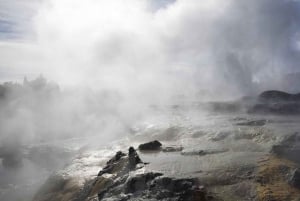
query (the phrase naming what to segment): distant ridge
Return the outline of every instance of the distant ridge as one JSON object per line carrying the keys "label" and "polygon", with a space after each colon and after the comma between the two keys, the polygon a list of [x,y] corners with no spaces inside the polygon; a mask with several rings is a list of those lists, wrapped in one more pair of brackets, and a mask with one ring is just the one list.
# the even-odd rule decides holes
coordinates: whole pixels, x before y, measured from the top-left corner
{"label": "distant ridge", "polygon": [[259,99],[265,101],[300,101],[300,93],[294,94],[289,93],[281,91],[275,90],[268,90],[270,91],[266,91],[262,92],[259,96]]}

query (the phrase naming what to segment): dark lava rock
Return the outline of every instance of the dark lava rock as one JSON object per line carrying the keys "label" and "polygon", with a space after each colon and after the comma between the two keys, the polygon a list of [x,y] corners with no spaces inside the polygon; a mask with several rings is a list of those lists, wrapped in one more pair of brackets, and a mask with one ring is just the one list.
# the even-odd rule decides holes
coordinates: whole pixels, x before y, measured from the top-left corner
{"label": "dark lava rock", "polygon": [[163,177],[161,173],[150,172],[146,173],[128,176],[128,177],[125,183],[119,183],[118,185],[114,185],[109,188],[106,188],[105,191],[101,191],[98,195],[98,200],[122,200],[126,201],[147,200],[159,200],[198,201],[217,200],[211,195],[209,195],[204,187],[198,185],[198,180],[189,178],[184,179],[178,179],[166,177]]}
{"label": "dark lava rock", "polygon": [[114,157],[107,162],[107,165],[112,164],[118,161],[124,156],[126,156],[126,154],[120,151],[118,151]]}
{"label": "dark lava rock", "polygon": [[164,174],[158,173],[149,172],[144,174],[138,175],[136,175],[127,179],[125,186],[125,192],[126,194],[144,190],[148,188],[149,182],[151,181],[155,178],[159,176],[161,176]]}
{"label": "dark lava rock", "polygon": [[144,144],[139,145],[139,150],[144,151],[155,151],[160,150],[162,145],[159,141],[155,140],[156,141],[152,141]]}
{"label": "dark lava rock", "polygon": [[[98,192],[98,200],[106,201],[111,200],[133,201],[140,200],[150,200],[157,201],[155,200],[176,201],[200,201],[217,200],[216,198],[207,192],[206,188],[200,185],[198,179],[194,178],[178,178],[164,177],[162,173],[156,172],[144,172],[134,171],[138,168],[134,168],[141,160],[133,147],[129,147],[128,158],[119,152],[116,155],[116,156],[107,163],[113,165],[125,166],[122,171],[115,172],[109,179],[109,181],[104,177],[98,176],[94,182],[94,186],[88,187],[92,189],[87,192]],[[94,194],[90,193],[88,197],[90,197]],[[127,163],[122,162],[123,160],[128,161]],[[120,160],[112,160],[118,158]]]}
{"label": "dark lava rock", "polygon": [[130,147],[129,150],[128,154],[129,160],[129,167],[130,169],[134,169],[135,168],[137,164],[142,163],[142,161],[136,151],[133,147]]}
{"label": "dark lava rock", "polygon": [[99,170],[98,176],[100,176],[106,173],[111,173],[118,168],[118,164],[123,157],[127,155],[120,151],[118,151],[106,164],[106,165],[100,172]]}
{"label": "dark lava rock", "polygon": [[[200,185],[198,179],[194,178],[178,178],[164,177],[163,173],[147,171],[139,171],[137,165],[141,160],[133,147],[130,146],[128,156],[121,152],[117,152],[107,163],[107,165],[104,169],[100,171],[97,177],[87,180],[83,187],[76,185],[76,178],[65,178],[62,176],[51,176],[35,197],[35,201],[65,200],[82,201],[90,200],[109,201],[115,200],[122,201],[135,201],[139,200],[150,201],[156,201],[160,200],[167,201],[215,201],[220,200],[207,192],[206,188]],[[130,163],[132,163],[137,166],[136,168],[131,167]],[[110,176],[103,176],[104,173],[110,173]]]}
{"label": "dark lava rock", "polygon": [[293,171],[291,176],[289,180],[289,184],[297,188],[300,188],[300,171],[298,168]]}

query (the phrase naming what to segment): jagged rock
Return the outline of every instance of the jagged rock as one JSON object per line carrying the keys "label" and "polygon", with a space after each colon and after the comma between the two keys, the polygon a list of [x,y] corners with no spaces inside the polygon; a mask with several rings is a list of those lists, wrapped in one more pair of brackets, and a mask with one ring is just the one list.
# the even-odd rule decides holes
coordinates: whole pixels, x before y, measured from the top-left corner
{"label": "jagged rock", "polygon": [[157,193],[156,194],[156,198],[160,200],[160,199],[169,198],[176,198],[176,200],[193,201],[195,200],[204,201],[208,200],[208,195],[206,190],[204,186],[199,186],[198,184],[198,180],[196,179],[190,178],[182,179],[178,179],[166,177],[157,177],[159,178],[155,179],[152,185],[152,191]]}
{"label": "jagged rock", "polygon": [[[134,167],[138,164],[142,162],[138,155],[133,147],[129,147],[128,157],[124,157],[123,154],[117,153],[115,157],[109,161],[109,164],[118,164],[126,166],[126,163],[123,163],[122,160],[128,160],[128,164],[129,168],[124,168],[124,170],[114,174],[108,179],[102,176],[98,177],[94,183],[94,187],[88,192],[94,192],[89,195],[91,198],[98,189],[98,199],[103,201],[114,200],[132,201],[139,200],[172,200],[191,201],[200,200],[198,201],[217,200],[207,193],[206,189],[198,184],[198,179],[192,178],[184,178],[178,179],[176,178],[164,177],[162,173],[156,172],[149,172],[139,171]],[[118,158],[121,156],[119,160],[112,160]]]}
{"label": "jagged rock", "polygon": [[128,178],[125,185],[125,192],[126,194],[131,193],[135,193],[133,192],[144,190],[148,188],[149,188],[149,183],[147,183],[151,181],[155,178],[159,176],[161,176],[164,174],[158,173],[148,172],[148,173],[137,175]]}
{"label": "jagged rock", "polygon": [[300,188],[300,171],[298,168],[293,171],[291,176],[289,180],[289,184],[297,188]]}
{"label": "jagged rock", "polygon": [[[84,187],[77,183],[75,178],[66,178],[62,176],[55,176],[51,177],[35,197],[34,200],[38,201],[63,200],[86,201],[94,200],[105,201],[118,200],[126,201],[149,200],[156,201],[160,200],[171,201],[199,201],[218,200],[206,192],[206,188],[200,185],[198,179],[194,178],[176,178],[164,177],[163,173],[146,171],[146,169],[139,169],[137,165],[143,162],[142,161],[134,148],[130,146],[128,156],[121,152],[117,152],[107,163],[107,166],[100,171],[97,177],[86,180]],[[110,175],[102,175],[107,173]]]}
{"label": "jagged rock", "polygon": [[126,156],[126,154],[120,151],[118,151],[114,157],[107,162],[107,165],[110,164],[114,163],[118,161],[124,156]]}
{"label": "jagged rock", "polygon": [[133,147],[130,147],[129,150],[128,154],[129,160],[129,167],[130,169],[134,169],[135,168],[137,164],[142,163],[142,161],[136,151]]}
{"label": "jagged rock", "polygon": [[124,162],[125,163],[124,159],[122,164],[121,162],[120,164],[120,160],[125,156],[127,155],[120,151],[118,151],[114,157],[108,161],[105,167],[100,171],[99,170],[98,176],[100,176],[106,173],[111,173],[115,171],[117,171],[117,169],[120,169]]}
{"label": "jagged rock", "polygon": [[155,151],[160,150],[162,145],[159,141],[155,140],[153,141],[139,145],[139,150],[144,151]]}

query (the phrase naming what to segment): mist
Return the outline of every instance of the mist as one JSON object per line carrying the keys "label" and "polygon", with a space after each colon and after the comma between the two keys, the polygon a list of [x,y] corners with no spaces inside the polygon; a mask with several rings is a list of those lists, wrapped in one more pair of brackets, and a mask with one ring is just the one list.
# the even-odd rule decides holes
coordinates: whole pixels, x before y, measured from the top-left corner
{"label": "mist", "polygon": [[201,1],[171,0],[46,0],[0,0],[0,7],[0,96],[0,147],[16,150],[17,156],[22,148],[60,139],[89,138],[97,139],[99,145],[131,134],[133,125],[147,117],[156,114],[149,107],[160,105],[174,105],[184,102],[199,102],[215,100],[233,100],[243,96],[256,95],[264,90],[271,89],[284,90],[290,92],[299,92],[300,88],[299,82],[291,84],[291,75],[297,80],[300,70],[300,23],[300,2],[295,0],[205,0]]}
{"label": "mist", "polygon": [[[104,142],[113,136],[117,136],[125,130],[129,132],[133,122],[148,113],[147,108],[152,105],[170,105],[180,103],[184,101],[231,100],[247,95],[255,95],[266,89],[279,89],[295,92],[299,89],[295,83],[292,87],[284,77],[299,72],[299,1],[268,0],[242,1],[233,0],[221,1],[158,1],[148,0],[112,1],[46,0],[29,2],[25,0],[20,2],[2,0],[1,19],[7,26],[2,28],[0,45],[1,81],[17,81],[2,86],[13,89],[5,97],[1,122],[1,139],[11,136],[22,141],[31,141],[79,136],[99,135]],[[35,81],[41,85],[41,89],[35,89]]]}
{"label": "mist", "polygon": [[[190,97],[202,90],[213,93],[220,92],[222,96],[233,96],[237,97],[245,94],[257,92],[257,83],[265,81],[276,87],[276,80],[271,78],[298,71],[298,57],[299,5],[297,1],[266,0],[262,1],[204,1],[200,2],[190,1],[151,1],[147,0],[139,1],[91,1],[50,0],[38,2],[34,14],[29,22],[30,31],[25,32],[17,41],[1,42],[2,71],[12,74],[37,76],[41,73],[47,78],[56,82],[63,86],[86,86],[96,89],[108,89],[117,90],[127,96],[137,94],[147,98],[143,101],[149,101],[148,95],[155,99],[169,99],[171,95],[184,94]],[[160,94],[153,97],[153,93]],[[7,1],[3,4],[12,4]],[[19,55],[16,61],[15,55]]]}

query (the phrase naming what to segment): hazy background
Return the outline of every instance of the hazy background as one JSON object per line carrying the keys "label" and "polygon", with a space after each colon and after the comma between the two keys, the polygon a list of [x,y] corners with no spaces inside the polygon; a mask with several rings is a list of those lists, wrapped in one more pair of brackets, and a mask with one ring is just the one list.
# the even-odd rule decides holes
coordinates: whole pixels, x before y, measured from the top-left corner
{"label": "hazy background", "polygon": [[[147,113],[147,105],[169,105],[184,101],[226,100],[233,99],[246,95],[255,95],[266,89],[279,89],[298,93],[300,85],[299,75],[300,27],[300,2],[295,0],[188,0],[44,0],[0,0],[0,79],[3,82],[11,81],[19,83],[8,83],[3,87],[11,89],[4,93],[1,108],[1,136],[17,136],[20,141],[41,140],[50,136],[61,137],[96,134],[107,137],[119,136],[118,132],[130,130],[131,123]],[[28,78],[23,83],[24,76]]]}
{"label": "hazy background", "polygon": [[126,94],[141,93],[145,96],[154,94],[169,94],[185,93],[190,96],[200,91],[222,92],[223,97],[257,92],[257,83],[278,87],[282,85],[277,83],[284,75],[298,71],[299,56],[299,1],[293,0],[257,0],[251,1],[241,0],[204,0],[200,1],[166,0],[116,0],[112,1],[94,0],[0,0],[0,54],[1,80],[22,80],[24,76],[33,78],[42,73],[45,77],[58,83],[63,86],[87,86],[96,89],[116,89]]}
{"label": "hazy background", "polygon": [[[247,95],[256,95],[266,89],[284,90],[295,93],[300,91],[300,2],[296,0],[64,0],[0,0],[0,83],[0,163],[0,199],[9,201],[29,198],[53,170],[60,167],[70,155],[63,149],[57,149],[59,142],[72,138],[84,144],[82,139],[91,138],[92,143],[101,145],[132,133],[134,124],[152,115],[156,118],[155,111],[156,106],[161,106],[212,100],[231,100]],[[18,163],[19,158],[23,163],[24,167],[17,171],[4,168],[5,161]],[[67,141],[65,145],[69,145],[71,141]],[[20,184],[24,185],[20,188],[16,188]]]}

